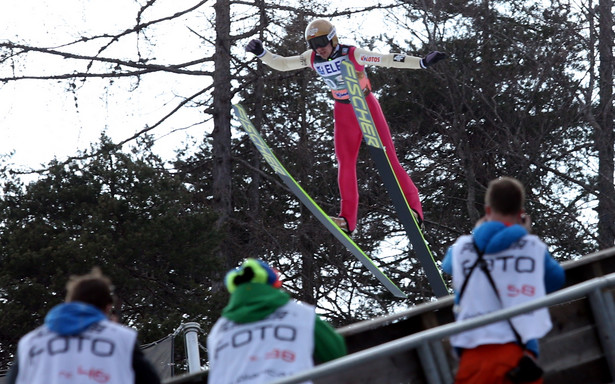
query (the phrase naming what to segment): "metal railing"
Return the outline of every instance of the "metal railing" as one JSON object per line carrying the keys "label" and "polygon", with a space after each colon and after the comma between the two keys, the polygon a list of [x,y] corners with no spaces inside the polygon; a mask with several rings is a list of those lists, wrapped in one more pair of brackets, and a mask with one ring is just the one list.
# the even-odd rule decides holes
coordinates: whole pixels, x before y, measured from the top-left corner
{"label": "metal railing", "polygon": [[[569,301],[587,297],[591,306],[605,357],[611,377],[615,379],[615,331],[612,326],[615,322],[615,305],[612,295],[604,294],[603,289],[615,287],[615,272],[608,275],[594,278],[550,294],[544,297],[528,303],[494,312],[462,322],[445,324],[367,349],[352,354],[320,365],[310,370],[276,381],[270,384],[287,384],[300,383],[336,374],[358,365],[374,360],[386,357],[417,348],[426,378],[429,383],[452,382],[452,374],[443,360],[441,350],[435,346],[443,339],[457,333],[516,316],[520,314],[541,308],[561,304]],[[203,371],[198,373],[184,375],[165,380],[164,384],[174,384],[203,382],[208,372]]]}
{"label": "metal railing", "polygon": [[611,376],[615,378],[615,334],[612,326],[615,322],[615,315],[612,295],[607,295],[601,290],[615,286],[615,273],[609,275],[595,278],[568,288],[563,289],[531,302],[494,312],[462,322],[447,324],[423,331],[367,349],[349,355],[318,366],[310,370],[276,381],[270,384],[287,384],[300,383],[338,373],[358,365],[367,363],[372,360],[386,357],[415,348],[423,349],[429,349],[431,342],[440,340],[454,334],[491,323],[499,321],[541,308],[559,304],[584,297],[588,297],[594,309],[594,314],[598,314],[596,321],[598,330],[602,337],[603,349],[608,363]]}

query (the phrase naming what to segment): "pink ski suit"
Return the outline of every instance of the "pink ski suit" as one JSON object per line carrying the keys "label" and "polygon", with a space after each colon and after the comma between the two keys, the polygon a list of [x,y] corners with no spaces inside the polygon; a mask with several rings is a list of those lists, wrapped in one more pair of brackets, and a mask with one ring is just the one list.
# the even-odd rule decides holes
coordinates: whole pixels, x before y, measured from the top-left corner
{"label": "pink ski suit", "polygon": [[329,58],[323,59],[311,49],[298,56],[282,57],[265,50],[260,58],[263,62],[274,69],[284,71],[310,67],[318,73],[330,89],[335,100],[334,113],[335,125],[334,129],[335,151],[338,164],[338,184],[341,200],[340,216],[346,219],[350,232],[356,228],[359,198],[356,169],[359,150],[363,136],[349,99],[348,92],[341,77],[340,63],[347,58],[353,63],[356,70],[375,124],[392,166],[409,206],[423,219],[423,212],[417,188],[398,160],[388,125],[378,101],[371,91],[371,86],[365,71],[365,64],[398,68],[421,69],[420,58],[401,54],[382,54],[368,51],[355,47],[338,44]]}

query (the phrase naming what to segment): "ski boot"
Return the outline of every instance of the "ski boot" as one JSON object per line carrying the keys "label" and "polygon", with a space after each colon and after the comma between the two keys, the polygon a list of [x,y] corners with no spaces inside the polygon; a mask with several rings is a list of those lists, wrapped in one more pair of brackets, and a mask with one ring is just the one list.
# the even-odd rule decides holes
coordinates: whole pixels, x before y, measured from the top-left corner
{"label": "ski boot", "polygon": [[424,232],[424,225],[423,221],[418,214],[414,209],[410,209],[410,211],[412,215],[416,221],[421,232]]}
{"label": "ski boot", "polygon": [[343,231],[347,234],[351,236],[351,232],[349,230],[348,222],[347,221],[344,217],[336,217],[330,216],[329,218]]}

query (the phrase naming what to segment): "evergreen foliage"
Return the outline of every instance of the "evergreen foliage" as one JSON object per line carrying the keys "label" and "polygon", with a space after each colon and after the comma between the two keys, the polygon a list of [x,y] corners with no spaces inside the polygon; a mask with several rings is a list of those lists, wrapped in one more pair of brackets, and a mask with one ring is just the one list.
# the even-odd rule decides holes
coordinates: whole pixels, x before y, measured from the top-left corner
{"label": "evergreen foliage", "polygon": [[[212,256],[221,239],[214,229],[215,217],[208,208],[195,202],[189,186],[165,169],[162,160],[151,154],[146,141],[134,155],[112,150],[96,158],[64,164],[50,164],[49,172],[38,180],[25,185],[16,180],[4,180],[0,205],[0,288],[0,348],[4,367],[19,337],[42,323],[44,315],[55,305],[64,300],[65,284],[71,274],[84,274],[96,265],[113,280],[116,298],[121,302],[122,321],[139,329],[142,340],[153,341],[172,333],[184,321],[198,321],[205,326],[216,319],[220,306],[212,305],[211,275],[220,268]],[[111,145],[107,138],[102,138],[101,148]]]}

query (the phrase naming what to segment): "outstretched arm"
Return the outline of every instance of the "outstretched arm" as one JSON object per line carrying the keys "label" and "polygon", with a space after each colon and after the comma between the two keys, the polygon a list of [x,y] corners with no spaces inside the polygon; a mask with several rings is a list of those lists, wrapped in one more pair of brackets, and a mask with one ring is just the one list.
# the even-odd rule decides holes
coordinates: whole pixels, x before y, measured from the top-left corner
{"label": "outstretched arm", "polygon": [[441,52],[435,51],[430,53],[424,58],[416,57],[398,53],[392,53],[384,54],[370,51],[357,47],[354,52],[355,58],[360,65],[372,65],[386,67],[409,69],[417,69],[426,68],[447,57],[446,54]]}
{"label": "outstretched arm", "polygon": [[262,42],[257,39],[252,39],[245,48],[247,52],[251,52],[261,59],[266,64],[272,68],[279,71],[287,71],[305,68],[311,66],[311,60],[312,50],[308,50],[300,55],[287,57],[277,55],[270,52],[264,48]]}

